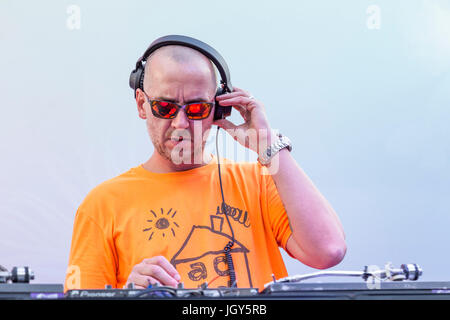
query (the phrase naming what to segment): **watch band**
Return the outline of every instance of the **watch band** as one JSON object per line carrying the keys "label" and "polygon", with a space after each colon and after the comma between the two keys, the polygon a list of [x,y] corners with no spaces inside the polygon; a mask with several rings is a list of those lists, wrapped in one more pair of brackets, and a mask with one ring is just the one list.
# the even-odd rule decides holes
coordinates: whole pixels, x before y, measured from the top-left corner
{"label": "watch band", "polygon": [[273,157],[281,150],[287,147],[288,151],[292,151],[292,144],[289,138],[285,136],[278,132],[277,137],[278,135],[278,140],[273,143],[259,156],[257,160],[261,165],[266,166],[270,163]]}

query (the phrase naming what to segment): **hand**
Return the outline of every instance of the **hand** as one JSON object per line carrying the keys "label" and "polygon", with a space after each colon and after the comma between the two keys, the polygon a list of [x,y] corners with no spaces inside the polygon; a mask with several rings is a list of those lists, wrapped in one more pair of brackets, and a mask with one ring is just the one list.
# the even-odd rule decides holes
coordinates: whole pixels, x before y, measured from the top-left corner
{"label": "hand", "polygon": [[145,259],[140,263],[134,266],[127,280],[126,286],[130,283],[134,283],[136,288],[142,289],[146,289],[150,285],[158,284],[160,285],[176,287],[181,279],[180,275],[170,262],[166,258],[162,256],[156,256],[156,257]]}
{"label": "hand", "polygon": [[272,142],[276,141],[276,137],[272,131],[268,122],[263,104],[255,99],[247,92],[234,86],[234,92],[225,94],[216,97],[221,106],[231,106],[239,111],[245,122],[240,125],[234,125],[231,121],[224,119],[216,120],[213,124],[225,129],[231,136],[243,146],[252,150],[259,154],[267,148]]}

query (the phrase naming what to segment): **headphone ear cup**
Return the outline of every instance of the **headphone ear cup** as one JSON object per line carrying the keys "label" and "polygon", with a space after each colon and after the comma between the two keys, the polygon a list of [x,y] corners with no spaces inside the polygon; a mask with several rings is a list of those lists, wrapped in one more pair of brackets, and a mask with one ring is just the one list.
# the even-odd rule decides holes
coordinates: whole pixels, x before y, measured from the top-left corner
{"label": "headphone ear cup", "polygon": [[219,103],[216,98],[221,95],[225,93],[226,93],[224,89],[220,87],[216,90],[215,101],[215,107],[214,116],[213,120],[225,119],[227,117],[231,115],[232,106],[223,106],[219,105]]}
{"label": "headphone ear cup", "polygon": [[138,88],[141,88],[139,89],[144,90],[143,85],[144,87],[144,69],[140,69],[139,76],[139,84]]}
{"label": "headphone ear cup", "polygon": [[136,98],[136,91],[138,88],[143,89],[144,71],[143,73],[144,69],[141,67],[140,67],[131,72],[129,80],[129,86],[134,90],[134,94]]}

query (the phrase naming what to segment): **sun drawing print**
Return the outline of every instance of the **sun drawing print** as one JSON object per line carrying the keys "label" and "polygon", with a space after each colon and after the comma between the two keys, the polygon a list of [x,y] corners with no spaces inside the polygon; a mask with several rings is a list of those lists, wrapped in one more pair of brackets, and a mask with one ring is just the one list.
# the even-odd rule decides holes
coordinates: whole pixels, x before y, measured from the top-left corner
{"label": "sun drawing print", "polygon": [[143,229],[143,232],[149,232],[150,234],[148,240],[150,240],[156,235],[162,235],[162,237],[166,237],[166,234],[172,234],[174,238],[176,234],[174,227],[179,228],[179,226],[174,220],[175,214],[176,216],[177,211],[172,212],[172,208],[169,209],[167,213],[165,213],[162,207],[159,215],[152,210],[150,210],[152,216],[150,220],[146,220],[152,225],[147,228]]}

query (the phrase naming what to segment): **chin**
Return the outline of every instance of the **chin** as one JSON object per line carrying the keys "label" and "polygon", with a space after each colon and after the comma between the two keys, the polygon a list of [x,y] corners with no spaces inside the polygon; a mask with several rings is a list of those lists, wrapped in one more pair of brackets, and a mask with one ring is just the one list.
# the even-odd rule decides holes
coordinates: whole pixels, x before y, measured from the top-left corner
{"label": "chin", "polygon": [[175,156],[170,155],[170,161],[175,165],[179,167],[187,167],[185,168],[201,165],[204,163],[203,158],[204,155],[200,148],[200,150],[197,153],[191,152],[188,154],[183,151],[179,152],[180,153],[173,155]]}

